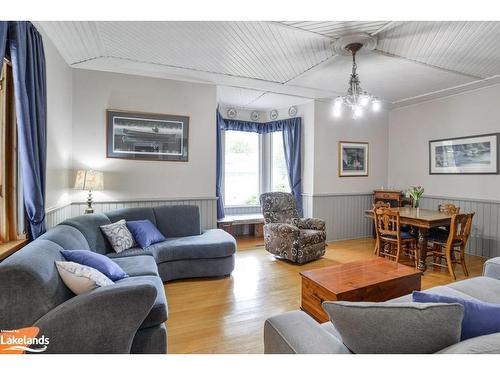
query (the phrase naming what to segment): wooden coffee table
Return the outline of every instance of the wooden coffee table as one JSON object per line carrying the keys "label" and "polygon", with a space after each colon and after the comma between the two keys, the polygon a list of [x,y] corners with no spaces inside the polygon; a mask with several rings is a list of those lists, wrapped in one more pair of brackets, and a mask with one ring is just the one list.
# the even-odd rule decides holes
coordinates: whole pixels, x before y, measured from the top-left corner
{"label": "wooden coffee table", "polygon": [[414,268],[381,258],[372,258],[374,259],[353,262],[301,272],[302,282],[302,290],[301,309],[320,322],[325,322],[330,319],[321,306],[322,302],[339,300],[346,301],[359,301],[380,302],[403,296],[421,288],[421,278],[422,272]]}

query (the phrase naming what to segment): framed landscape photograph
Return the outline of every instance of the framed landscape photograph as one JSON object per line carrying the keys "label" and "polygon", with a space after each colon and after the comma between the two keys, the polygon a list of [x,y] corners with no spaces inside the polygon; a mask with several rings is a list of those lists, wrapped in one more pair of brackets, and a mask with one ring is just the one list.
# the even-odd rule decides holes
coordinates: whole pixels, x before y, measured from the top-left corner
{"label": "framed landscape photograph", "polygon": [[499,144],[499,133],[446,139],[433,140],[429,141],[429,174],[499,174],[499,156],[498,152]]}
{"label": "framed landscape photograph", "polygon": [[189,117],[185,116],[132,112],[116,110],[107,110],[107,157],[142,160],[165,161],[188,161],[188,149]]}
{"label": "framed landscape photograph", "polygon": [[355,142],[339,141],[339,177],[351,177],[368,176],[368,162],[369,146],[367,142]]}

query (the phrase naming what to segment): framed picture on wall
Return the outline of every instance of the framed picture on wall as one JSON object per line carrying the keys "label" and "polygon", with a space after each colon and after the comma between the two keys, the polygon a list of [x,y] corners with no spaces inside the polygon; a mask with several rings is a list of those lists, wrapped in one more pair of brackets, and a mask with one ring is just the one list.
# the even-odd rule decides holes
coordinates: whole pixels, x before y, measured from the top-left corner
{"label": "framed picture on wall", "polygon": [[434,140],[429,141],[429,174],[499,174],[499,152],[498,154],[500,133],[494,134],[489,134],[465,137]]}
{"label": "framed picture on wall", "polygon": [[368,176],[369,150],[369,144],[366,142],[356,142],[340,141],[339,144],[339,177],[353,177]]}
{"label": "framed picture on wall", "polygon": [[107,110],[107,157],[128,159],[162,161],[188,161],[189,117],[174,115],[134,112],[118,110]]}

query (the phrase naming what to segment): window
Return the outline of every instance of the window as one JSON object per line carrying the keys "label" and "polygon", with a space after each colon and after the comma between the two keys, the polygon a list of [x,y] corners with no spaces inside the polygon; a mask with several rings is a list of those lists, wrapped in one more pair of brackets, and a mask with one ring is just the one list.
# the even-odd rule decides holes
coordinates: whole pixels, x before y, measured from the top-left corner
{"label": "window", "polygon": [[289,184],[288,173],[286,166],[283,143],[283,137],[281,132],[275,132],[271,134],[271,144],[272,156],[270,161],[271,163],[271,190],[274,191],[290,192],[290,188]]}
{"label": "window", "polygon": [[16,125],[14,103],[14,96],[12,76],[12,68],[9,62],[4,61],[1,73],[0,84],[0,244],[14,242],[24,238],[18,234],[17,215],[18,200],[17,187],[18,185],[17,180],[18,176],[17,171]]}
{"label": "window", "polygon": [[282,133],[278,132],[267,134],[233,131],[223,131],[224,143],[224,202],[226,206],[246,206],[259,205],[259,197],[262,192],[269,191],[281,191],[290,192],[283,146]]}
{"label": "window", "polygon": [[229,206],[240,205],[257,205],[260,192],[260,148],[259,135],[255,133],[232,131],[227,131],[225,134],[225,195],[224,193],[225,204]]}

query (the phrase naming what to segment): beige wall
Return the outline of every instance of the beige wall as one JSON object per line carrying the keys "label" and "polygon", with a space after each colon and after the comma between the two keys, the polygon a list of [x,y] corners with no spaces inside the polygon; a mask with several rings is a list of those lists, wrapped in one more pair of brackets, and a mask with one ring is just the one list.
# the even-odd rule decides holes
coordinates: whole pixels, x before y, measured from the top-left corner
{"label": "beige wall", "polygon": [[315,119],[314,115],[315,109],[315,104],[313,100],[311,102],[298,106],[302,118],[302,189],[304,194],[311,195],[314,191],[314,160],[315,124]]}
{"label": "beige wall", "polygon": [[72,69],[67,65],[50,40],[42,32],[46,61],[47,89],[47,161],[46,196],[46,208],[49,209],[69,203],[69,185],[71,166],[72,128]]}
{"label": "beige wall", "polygon": [[[74,69],[73,74],[73,140],[72,145],[73,169],[90,168],[101,170],[105,173],[105,192],[96,192],[95,200],[117,200],[170,198],[215,197],[216,130],[215,125],[216,89],[214,85],[192,83],[120,74]],[[114,109],[182,115],[190,116],[189,135],[189,162],[140,161],[106,158],[106,134],[105,109]],[[74,200],[82,200],[86,197],[83,191],[74,194]]]}
{"label": "beige wall", "polygon": [[428,140],[500,132],[500,86],[490,87],[441,99],[393,110],[389,117],[389,185],[399,188],[404,189],[411,185],[423,185],[427,195],[475,199],[500,200],[500,175],[429,175],[428,165],[429,161],[428,148]]}
{"label": "beige wall", "polygon": [[[329,194],[360,193],[368,192],[387,184],[387,157],[388,119],[386,110],[375,113],[367,112],[363,118],[353,120],[346,110],[341,118],[332,117],[332,102],[315,101],[314,124],[314,190],[314,195]],[[338,141],[369,142],[369,175],[365,177],[338,177]]]}

